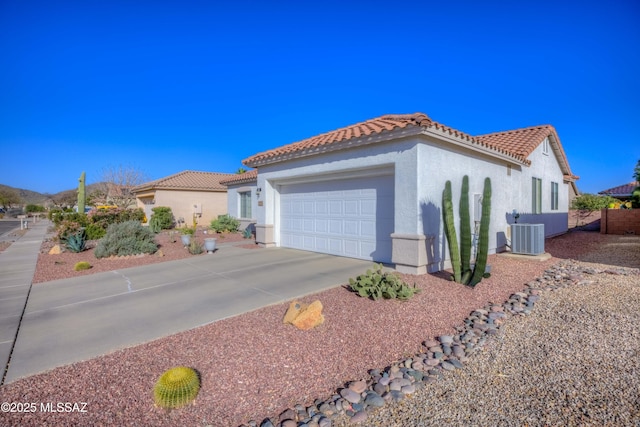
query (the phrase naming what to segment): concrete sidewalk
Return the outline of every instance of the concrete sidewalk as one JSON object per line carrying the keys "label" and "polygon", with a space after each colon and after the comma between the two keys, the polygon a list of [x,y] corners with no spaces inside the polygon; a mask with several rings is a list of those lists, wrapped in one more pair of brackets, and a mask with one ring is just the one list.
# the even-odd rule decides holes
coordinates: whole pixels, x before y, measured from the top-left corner
{"label": "concrete sidewalk", "polygon": [[371,262],[282,248],[248,249],[225,245],[212,255],[205,255],[174,261],[37,284],[32,287],[5,381],[6,383],[60,366],[96,357],[117,350],[146,342],[270,305],[286,301],[342,284],[371,267]]}
{"label": "concrete sidewalk", "polygon": [[39,250],[50,223],[46,220],[42,220],[36,223],[29,221],[29,228],[26,233],[0,254],[0,379],[4,375],[11,353],[29,293],[37,262]]}

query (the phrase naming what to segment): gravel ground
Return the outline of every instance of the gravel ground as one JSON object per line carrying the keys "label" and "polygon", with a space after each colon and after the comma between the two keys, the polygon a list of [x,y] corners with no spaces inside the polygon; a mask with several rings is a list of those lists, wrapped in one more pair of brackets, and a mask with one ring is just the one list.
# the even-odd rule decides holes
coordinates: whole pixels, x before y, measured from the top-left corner
{"label": "gravel ground", "polygon": [[[452,332],[473,309],[503,301],[564,257],[594,262],[595,257],[614,265],[637,269],[640,244],[637,237],[610,236],[576,231],[547,241],[547,249],[555,258],[546,262],[523,261],[491,256],[492,275],[473,290],[450,282],[442,275],[406,276],[423,290],[409,302],[364,300],[339,287],[308,297],[306,301],[320,299],[325,307],[325,324],[305,333],[281,322],[288,304],[276,305],[84,362],[62,367],[3,386],[0,392],[2,402],[87,402],[86,413],[0,413],[0,425],[195,425],[236,426],[252,419],[277,418],[280,413],[298,403],[309,405],[315,398],[327,399],[348,381],[367,377],[369,369],[380,368],[421,351],[424,340]],[[637,418],[638,399],[632,401],[633,390],[638,390],[638,334],[630,325],[638,325],[638,276],[598,275],[595,284],[545,293],[531,316],[509,320],[498,337],[485,347],[486,351],[472,357],[464,369],[446,374],[443,380],[420,389],[411,400],[373,411],[362,425],[559,425],[574,424],[623,425]],[[152,386],[164,370],[177,364],[195,367],[202,375],[202,388],[193,406],[169,412],[153,407]],[[608,405],[606,410],[598,409],[598,404]],[[333,425],[349,422],[344,418]]]}
{"label": "gravel ground", "polygon": [[[100,272],[116,270],[143,265],[181,259],[189,257],[206,255],[206,251],[199,255],[191,255],[181,242],[181,236],[178,232],[171,233],[165,231],[157,235],[156,242],[159,246],[159,250],[154,254],[147,254],[134,256],[97,259],[94,255],[94,248],[98,241],[87,241],[88,250],[78,253],[70,252],[66,250],[59,254],[49,254],[50,249],[58,243],[55,239],[53,233],[49,233],[42,245],[38,258],[36,271],[34,276],[33,283],[40,283],[60,279],[79,276],[85,276]],[[246,241],[240,233],[204,234],[205,229],[198,229],[195,239],[203,245],[204,238],[212,237],[217,238],[217,244],[239,242]],[[85,261],[91,264],[91,270],[74,271],[75,263]],[[246,245],[248,246],[259,247],[256,245]]]}

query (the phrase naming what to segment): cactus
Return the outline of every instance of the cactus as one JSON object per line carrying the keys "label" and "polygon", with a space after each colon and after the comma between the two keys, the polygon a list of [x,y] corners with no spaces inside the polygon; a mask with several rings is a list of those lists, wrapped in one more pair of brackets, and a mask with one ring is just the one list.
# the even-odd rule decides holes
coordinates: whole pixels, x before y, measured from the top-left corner
{"label": "cactus", "polygon": [[[471,270],[470,262],[471,258],[471,250],[472,244],[470,218],[469,197],[469,179],[467,175],[465,175],[462,182],[461,195],[459,207],[460,217],[460,245],[461,271],[463,276]],[[461,279],[462,283],[466,283],[464,277]]]}
{"label": "cactus", "polygon": [[443,205],[444,231],[448,242],[454,280],[459,283],[461,282],[461,276],[460,265],[461,267],[460,255],[454,221],[452,200],[451,183],[450,181],[446,181],[445,188],[443,192]]}
{"label": "cactus", "polygon": [[194,369],[187,367],[182,366],[172,368],[164,372],[155,385],[154,390],[154,397],[156,405],[165,408],[177,408],[185,405],[194,400],[198,393],[200,388],[200,379],[198,374]]}
{"label": "cactus", "polygon": [[382,271],[382,264],[375,265],[373,272],[369,270],[364,274],[359,275],[356,279],[349,278],[349,287],[361,297],[377,300],[381,298],[407,300],[420,291],[420,289],[414,286],[410,287],[394,274],[388,273]]}
{"label": "cactus", "polygon": [[85,261],[79,261],[81,262],[77,262],[74,266],[74,271],[78,271],[87,270],[91,268],[92,267],[90,263]]}
{"label": "cactus", "polygon": [[482,204],[482,214],[479,233],[478,244],[478,252],[473,275],[470,280],[469,285],[473,287],[481,281],[485,273],[488,252],[489,240],[489,230],[491,210],[491,183],[490,178],[486,177],[484,185]]}
{"label": "cactus", "polygon": [[78,191],[77,202],[78,209],[78,213],[84,213],[85,209],[86,202],[85,187],[85,182],[86,176],[84,171],[83,171],[79,179]]}

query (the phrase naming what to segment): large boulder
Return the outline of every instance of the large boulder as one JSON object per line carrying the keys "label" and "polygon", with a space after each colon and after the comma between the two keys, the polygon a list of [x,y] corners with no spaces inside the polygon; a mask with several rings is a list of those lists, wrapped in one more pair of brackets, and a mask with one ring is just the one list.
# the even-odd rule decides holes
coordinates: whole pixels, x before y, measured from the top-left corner
{"label": "large boulder", "polygon": [[302,330],[309,330],[323,323],[324,319],[322,312],[323,307],[320,301],[316,300],[310,304],[301,303],[297,301],[292,302],[286,314],[285,313],[284,323],[290,323]]}

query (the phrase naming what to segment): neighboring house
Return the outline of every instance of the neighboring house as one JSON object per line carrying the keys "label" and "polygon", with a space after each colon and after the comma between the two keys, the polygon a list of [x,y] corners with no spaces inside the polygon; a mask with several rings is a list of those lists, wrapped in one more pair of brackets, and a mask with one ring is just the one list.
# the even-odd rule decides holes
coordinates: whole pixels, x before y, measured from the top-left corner
{"label": "neighboring house", "polygon": [[[462,176],[469,175],[472,218],[479,218],[484,178],[491,178],[493,190],[489,252],[503,251],[507,243],[508,224],[513,223],[513,210],[521,214],[519,222],[544,223],[547,237],[567,231],[569,187],[577,177],[573,175],[555,129],[547,125],[477,136],[471,136],[434,121],[423,113],[406,115],[386,115],[254,155],[242,161],[245,165],[259,169],[256,185],[258,190],[257,210],[250,215],[256,218],[256,241],[263,246],[281,246],[395,264],[397,271],[418,274],[440,270],[448,266],[446,243],[443,233],[441,203],[446,180],[452,181],[456,224]],[[237,201],[229,201],[232,207]]]}
{"label": "neighboring house", "polygon": [[227,209],[230,215],[240,220],[240,229],[243,230],[249,227],[254,231],[256,220],[255,214],[258,210],[258,196],[260,192],[257,186],[257,181],[258,171],[255,169],[241,174],[236,174],[229,178],[222,180],[221,184],[226,185],[227,189],[228,204]]}
{"label": "neighboring house", "polygon": [[176,174],[137,186],[132,190],[136,197],[137,206],[143,208],[148,218],[152,216],[152,208],[162,206],[171,208],[176,221],[182,222],[188,226],[192,226],[194,215],[198,224],[207,225],[219,215],[227,214],[227,187],[221,184],[222,180],[235,176],[232,174],[191,171],[187,170]]}
{"label": "neighboring house", "polygon": [[610,196],[622,201],[627,201],[631,199],[634,189],[640,186],[640,182],[636,181],[627,184],[621,185],[616,187],[601,191],[598,194]]}

